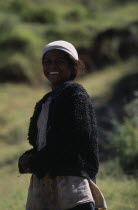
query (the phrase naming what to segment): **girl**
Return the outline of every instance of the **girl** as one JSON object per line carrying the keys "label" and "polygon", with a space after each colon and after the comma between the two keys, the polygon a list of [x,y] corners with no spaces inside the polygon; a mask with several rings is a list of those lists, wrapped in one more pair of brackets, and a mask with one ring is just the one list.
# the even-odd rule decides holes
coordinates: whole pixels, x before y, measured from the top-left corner
{"label": "girl", "polygon": [[64,41],[55,41],[45,46],[42,57],[43,72],[45,76],[49,81],[51,85],[51,92],[47,93],[41,100],[37,102],[33,115],[30,121],[28,136],[29,142],[34,148],[26,152],[19,158],[19,173],[32,173],[26,206],[26,210],[63,210],[67,209],[80,210],[94,210],[94,206],[96,208],[106,209],[106,205],[102,194],[96,184],[94,183],[96,174],[97,174],[99,165],[97,135],[97,130],[94,111],[91,100],[85,89],[79,84],[74,81],[78,72],[82,66],[75,48],[71,43]]}

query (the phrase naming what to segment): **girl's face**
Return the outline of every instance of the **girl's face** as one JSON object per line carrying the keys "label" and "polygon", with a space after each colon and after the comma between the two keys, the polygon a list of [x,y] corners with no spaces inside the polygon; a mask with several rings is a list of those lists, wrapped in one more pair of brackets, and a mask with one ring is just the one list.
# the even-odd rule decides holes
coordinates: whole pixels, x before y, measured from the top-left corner
{"label": "girl's face", "polygon": [[71,73],[70,68],[68,62],[66,58],[66,56],[65,52],[57,49],[56,49],[46,52],[46,54],[44,55],[43,62],[43,72],[46,78],[50,81],[52,86],[58,86],[64,82],[70,80]]}

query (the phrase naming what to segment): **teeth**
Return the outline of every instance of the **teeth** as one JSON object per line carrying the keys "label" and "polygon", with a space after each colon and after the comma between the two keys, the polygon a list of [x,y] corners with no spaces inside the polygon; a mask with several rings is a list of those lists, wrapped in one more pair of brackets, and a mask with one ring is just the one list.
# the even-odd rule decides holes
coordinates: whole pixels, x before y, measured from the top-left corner
{"label": "teeth", "polygon": [[59,74],[59,72],[51,72],[48,74],[52,75],[55,74]]}

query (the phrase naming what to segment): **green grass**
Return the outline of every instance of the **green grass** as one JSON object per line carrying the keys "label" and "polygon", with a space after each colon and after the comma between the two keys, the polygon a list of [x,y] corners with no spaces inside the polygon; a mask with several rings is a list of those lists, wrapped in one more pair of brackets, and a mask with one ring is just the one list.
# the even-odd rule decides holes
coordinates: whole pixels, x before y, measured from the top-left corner
{"label": "green grass", "polygon": [[[107,175],[109,176],[97,178],[97,184],[103,193],[106,200],[107,204],[109,210],[134,210],[137,208],[138,202],[137,198],[138,194],[137,187],[138,189],[138,184],[137,180],[123,176],[122,175],[117,178]],[[27,197],[27,191],[28,191],[30,175],[19,175],[17,171],[17,162],[14,163],[14,164],[3,167],[0,173],[1,178],[0,181],[0,203],[1,209],[6,210],[20,210],[25,209],[25,205]]]}
{"label": "green grass", "polygon": [[[27,132],[29,121],[29,119],[32,114],[34,105],[43,95],[49,91],[48,86],[35,87],[27,86],[23,85],[1,84],[0,89],[0,99],[1,103],[0,110],[0,161],[0,205],[1,209],[6,210],[21,210],[25,208],[25,205],[29,183],[30,175],[19,175],[17,168],[17,161],[19,156],[26,150],[30,148],[30,146],[27,141]],[[98,176],[97,183],[100,188],[104,194],[107,201],[108,209],[111,210],[119,210],[136,209],[138,192],[137,191],[138,184],[136,179],[127,177],[122,174],[117,168],[115,164],[111,164],[105,165],[101,165],[100,171]],[[113,89],[113,84],[125,75],[136,71],[136,60],[131,59],[125,63],[118,63],[117,65],[103,69],[101,72],[90,74],[81,79],[76,80],[79,82],[85,87],[92,98],[101,100],[97,103],[105,102],[109,97]],[[117,170],[118,174],[113,171],[115,167]]]}
{"label": "green grass", "polygon": [[[137,29],[129,26],[138,19],[138,3],[135,1],[124,2],[123,4],[114,0],[105,0],[89,1],[79,0],[75,1],[71,0],[60,0],[46,1],[42,0],[38,3],[38,0],[32,1],[13,0],[11,1],[4,1],[0,2],[0,54],[1,58],[0,69],[3,72],[10,67],[10,71],[17,75],[19,71],[23,74],[28,82],[35,84],[40,84],[43,80],[39,73],[41,58],[41,54],[44,46],[48,43],[55,40],[66,40],[72,43],[77,47],[82,46],[92,48],[95,37],[102,31],[112,28],[129,29],[137,38]],[[45,19],[48,14],[44,11],[46,8],[54,13],[48,17],[49,21],[44,23],[40,21],[41,17]],[[32,22],[27,19],[31,17],[34,20],[34,16],[37,20]],[[54,16],[56,21],[52,21]],[[115,57],[118,61],[118,56]],[[39,3],[39,11],[38,11],[38,5]],[[17,47],[19,43],[20,47]]]}
{"label": "green grass", "polygon": [[99,30],[110,27],[118,27],[122,28],[124,25],[128,25],[130,22],[135,21],[137,20],[138,16],[137,12],[138,4],[137,2],[133,3],[135,2],[131,3],[130,2],[124,5],[125,4],[123,4],[117,7],[107,8],[103,11],[95,15],[97,16],[92,20],[93,26]]}
{"label": "green grass", "polygon": [[124,77],[126,75],[132,74],[135,72],[137,72],[137,58],[133,58],[135,59],[129,59],[129,60],[125,62],[121,62],[115,65],[110,66],[98,72],[87,74],[84,78],[80,79],[78,79],[78,82],[83,84],[90,96],[95,99],[100,99],[100,103],[105,103],[110,97],[112,93],[114,86],[114,85],[119,79]]}
{"label": "green grass", "polygon": [[[31,86],[6,84],[0,86],[0,100],[2,101],[0,109],[1,114],[0,117],[0,125],[2,128],[0,134],[1,141],[9,144],[20,143],[20,141],[27,138],[26,134],[27,126],[28,128],[29,119],[32,114],[35,103],[48,91],[48,87],[43,86],[39,87],[37,86],[33,88]],[[130,73],[136,72],[137,68],[137,64],[136,59],[132,59],[124,63],[119,63],[115,66],[111,66],[93,74],[89,74],[82,78],[76,80],[80,83],[85,87],[91,97],[96,100],[97,99],[101,101],[97,105],[104,103],[109,99],[111,94],[113,90],[113,86],[119,79],[125,75],[132,74]]]}
{"label": "green grass", "polygon": [[98,179],[97,182],[98,185],[101,189],[104,195],[107,202],[108,209],[111,210],[128,210],[133,209],[133,210],[137,209],[138,202],[137,198],[138,194],[138,189],[137,191],[138,185],[138,184],[137,180],[133,179],[128,179],[127,177],[121,176],[118,178],[117,179],[109,176],[105,177],[107,178],[102,179]]}

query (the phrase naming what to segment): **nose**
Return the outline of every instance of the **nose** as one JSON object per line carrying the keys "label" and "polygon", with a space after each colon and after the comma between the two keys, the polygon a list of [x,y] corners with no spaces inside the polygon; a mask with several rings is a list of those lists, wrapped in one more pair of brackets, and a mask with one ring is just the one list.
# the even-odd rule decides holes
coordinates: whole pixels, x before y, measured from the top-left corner
{"label": "nose", "polygon": [[57,64],[57,62],[55,61],[51,61],[48,66],[49,67],[51,68],[56,66]]}
{"label": "nose", "polygon": [[55,64],[57,63],[53,62],[49,64],[49,67],[55,67],[57,65]]}

